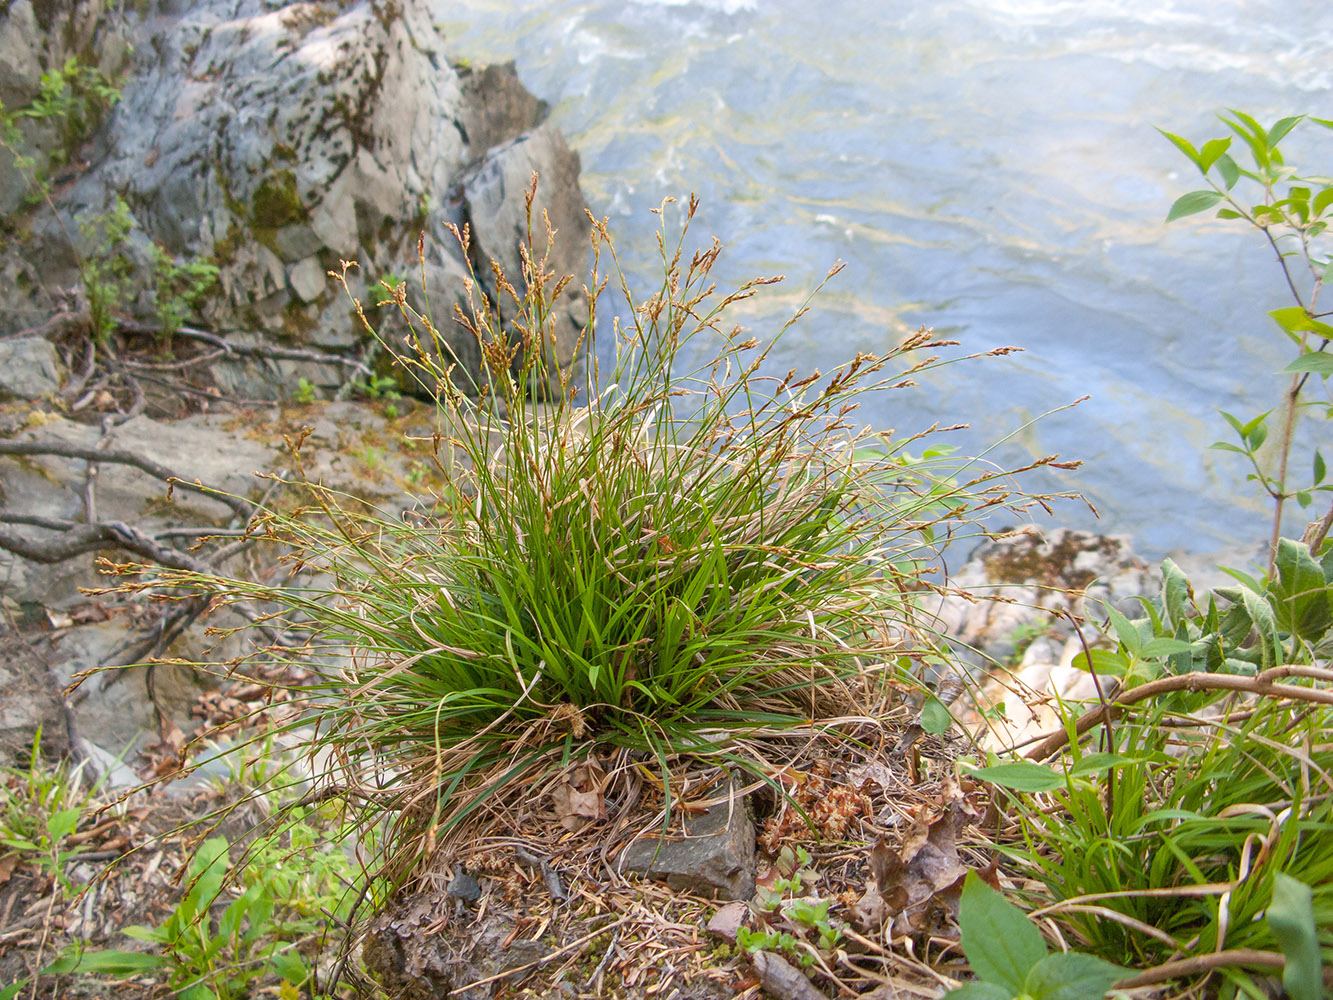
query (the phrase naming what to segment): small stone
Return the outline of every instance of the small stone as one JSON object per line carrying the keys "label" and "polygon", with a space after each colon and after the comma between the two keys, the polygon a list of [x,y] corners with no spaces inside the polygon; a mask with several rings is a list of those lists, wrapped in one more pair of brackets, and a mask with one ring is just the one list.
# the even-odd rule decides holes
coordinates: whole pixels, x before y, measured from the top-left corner
{"label": "small stone", "polygon": [[446,888],[447,895],[465,902],[474,902],[481,897],[481,888],[476,879],[467,872],[465,868],[460,868],[459,872],[451,879]]}
{"label": "small stone", "polygon": [[[707,799],[725,799],[698,815],[687,815],[684,820],[685,837],[644,836],[631,843],[621,855],[620,870],[635,871],[666,882],[673,889],[726,900],[749,900],[755,892],[755,832],[746,801],[734,783],[725,783],[705,793]],[[733,796],[725,797],[726,788],[733,790]]]}
{"label": "small stone", "polygon": [[288,280],[292,289],[301,300],[308,303],[316,301],[326,286],[326,274],[317,257],[312,256],[304,259],[291,267],[288,273]]}
{"label": "small stone", "polygon": [[60,365],[54,346],[41,337],[28,336],[0,341],[0,398],[12,397],[35,399],[55,393],[60,388]]}

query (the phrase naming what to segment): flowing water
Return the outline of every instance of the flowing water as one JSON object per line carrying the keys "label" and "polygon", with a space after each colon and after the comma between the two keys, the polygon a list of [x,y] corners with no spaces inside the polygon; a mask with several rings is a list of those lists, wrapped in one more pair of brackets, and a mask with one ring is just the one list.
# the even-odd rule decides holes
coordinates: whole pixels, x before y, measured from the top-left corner
{"label": "flowing water", "polygon": [[[1144,554],[1245,548],[1265,537],[1264,511],[1237,457],[1206,449],[1227,433],[1216,408],[1247,414],[1276,405],[1289,352],[1264,312],[1286,304],[1280,271],[1259,236],[1199,217],[1164,225],[1173,198],[1198,185],[1194,168],[1152,129],[1155,124],[1199,141],[1224,133],[1214,114],[1237,106],[1266,121],[1297,112],[1333,117],[1333,3],[1290,0],[936,0],[930,3],[835,0],[559,0],[527,4],[504,0],[439,1],[436,10],[456,59],[515,60],[524,83],[552,104],[554,119],[583,158],[583,187],[595,214],[609,216],[625,263],[641,289],[652,287],[655,209],[665,196],[701,195],[698,242],[716,234],[727,248],[715,274],[733,283],[758,274],[787,274],[779,292],[748,305],[742,320],[759,336],[775,328],[836,259],[848,265],[781,346],[773,367],[831,368],[858,350],[881,349],[924,323],[973,351],[1018,344],[1024,353],[944,369],[919,390],[887,395],[859,411],[863,421],[905,433],[939,422],[972,424],[956,443],[975,450],[1017,431],[996,454],[1010,461],[1056,452],[1087,463],[1076,472],[1041,483],[1078,487],[1101,510],[1101,529],[1131,533]],[[1333,145],[1312,128],[1293,136],[1293,161],[1333,173]],[[1091,526],[1088,511],[1069,504],[1056,512],[1060,522]],[[1024,427],[1034,417],[1086,394],[1090,400]],[[1306,446],[1322,432],[1304,427]]]}

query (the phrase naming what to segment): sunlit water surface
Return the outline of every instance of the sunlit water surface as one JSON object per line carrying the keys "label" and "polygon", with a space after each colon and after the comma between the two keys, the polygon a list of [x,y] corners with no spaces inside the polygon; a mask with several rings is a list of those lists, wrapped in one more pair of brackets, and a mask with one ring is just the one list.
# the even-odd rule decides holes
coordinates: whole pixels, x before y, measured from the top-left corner
{"label": "sunlit water surface", "polygon": [[[725,284],[760,274],[786,274],[781,290],[746,306],[742,320],[759,336],[775,328],[836,259],[848,266],[779,347],[772,366],[828,369],[860,350],[880,350],[924,323],[975,351],[1016,344],[1024,353],[943,369],[920,389],[870,400],[859,416],[875,427],[914,431],[937,421],[972,425],[954,441],[974,451],[1015,433],[995,454],[1010,463],[1055,452],[1087,463],[1079,471],[1033,484],[1079,488],[1099,508],[1102,529],[1130,533],[1147,555],[1247,548],[1264,536],[1264,511],[1236,457],[1206,450],[1225,431],[1216,408],[1250,414],[1277,404],[1287,352],[1264,313],[1287,303],[1274,259],[1256,235],[1198,219],[1163,225],[1165,209],[1195,183],[1194,170],[1152,129],[1155,124],[1200,140],[1223,133],[1213,115],[1234,106],[1267,120],[1295,112],[1333,117],[1333,3],[1209,0],[938,0],[928,3],[779,0],[619,0],[516,3],[503,0],[440,1],[436,9],[455,58],[515,60],[524,83],[553,106],[553,118],[582,156],[584,189],[595,214],[609,216],[631,278],[648,290],[655,270],[652,210],[667,196],[701,195],[697,241],[718,235],[727,250],[715,273]],[[1333,145],[1312,131],[1292,148],[1324,172],[1333,172]],[[1092,515],[1072,503],[1056,511],[1060,522],[1091,527]],[[1022,428],[1033,418],[1087,394],[1091,400]],[[1306,445],[1321,432],[1305,426]]]}

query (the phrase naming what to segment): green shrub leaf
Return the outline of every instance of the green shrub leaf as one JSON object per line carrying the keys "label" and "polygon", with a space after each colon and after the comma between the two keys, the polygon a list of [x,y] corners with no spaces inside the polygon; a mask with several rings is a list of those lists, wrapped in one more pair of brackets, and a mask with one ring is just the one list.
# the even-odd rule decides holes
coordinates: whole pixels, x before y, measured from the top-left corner
{"label": "green shrub leaf", "polygon": [[943,1000],[1013,1000],[1013,993],[1005,987],[986,982],[970,982],[944,995]]}
{"label": "green shrub leaf", "polygon": [[948,731],[953,721],[947,707],[937,698],[932,696],[928,698],[922,708],[920,715],[920,726],[928,733],[935,735],[941,735]]}
{"label": "green shrub leaf", "polygon": [[1277,626],[1284,631],[1297,633],[1302,639],[1313,642],[1322,638],[1333,624],[1333,608],[1330,604],[1330,592],[1321,566],[1312,556],[1306,544],[1285,538],[1280,540],[1276,558],[1277,580],[1271,585],[1277,600]]}
{"label": "green shrub leaf", "polygon": [[1103,996],[1117,982],[1127,976],[1127,971],[1092,955],[1073,953],[1058,953],[1047,956],[1031,969],[1026,979],[1025,992],[1035,1000],[1089,1000]]}
{"label": "green shrub leaf", "polygon": [[1319,1000],[1323,996],[1322,965],[1313,905],[1312,888],[1298,880],[1279,872],[1275,876],[1272,901],[1267,914],[1267,922],[1286,959],[1282,983],[1291,1000]]}
{"label": "green shrub leaf", "polygon": [[1325,353],[1311,351],[1303,354],[1282,369],[1282,373],[1301,373],[1310,372],[1325,378],[1333,375],[1333,355]]}
{"label": "green shrub leaf", "polygon": [[975,872],[969,872],[965,880],[960,902],[959,921],[962,948],[975,973],[989,983],[1005,987],[1013,995],[1022,994],[1030,971],[1046,957],[1047,949],[1040,932],[1019,909],[980,879]]}
{"label": "green shrub leaf", "polygon": [[1165,221],[1171,222],[1184,217],[1205,211],[1215,206],[1223,197],[1223,193],[1213,190],[1201,190],[1188,193],[1178,198],[1172,206]]}

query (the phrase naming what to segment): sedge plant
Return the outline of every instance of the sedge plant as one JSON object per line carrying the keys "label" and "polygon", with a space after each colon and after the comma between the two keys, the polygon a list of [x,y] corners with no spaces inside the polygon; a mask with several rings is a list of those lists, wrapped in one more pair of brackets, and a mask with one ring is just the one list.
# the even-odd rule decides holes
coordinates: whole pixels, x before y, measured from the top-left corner
{"label": "sedge plant", "polygon": [[[936,644],[914,609],[928,585],[920,570],[931,547],[963,534],[980,509],[1027,504],[1008,474],[938,448],[928,459],[906,450],[917,439],[858,430],[852,415],[865,394],[906,390],[920,372],[945,364],[934,352],[949,345],[923,330],[879,354],[859,354],[832,372],[769,374],[767,345],[723,323],[727,309],[774,279],[758,279],[722,296],[709,278],[720,246],[686,255],[684,239],[698,203],[691,200],[678,237],[659,236],[663,277],[646,300],[632,295],[603,223],[594,223],[583,349],[599,329],[615,343],[580,365],[558,364],[555,314],[574,288],[549,270],[554,233],[523,245],[521,277],[492,264],[496,298],[486,298],[475,275],[454,320],[480,349],[480,371],[461,365],[428,311],[401,282],[385,282],[382,308],[397,308],[410,330],[403,343],[387,344],[403,381],[436,402],[433,459],[444,482],[431,507],[397,516],[310,482],[302,509],[260,517],[255,534],[278,542],[295,570],[318,571],[318,586],[297,575],[280,585],[210,579],[163,569],[149,582],[276,607],[267,625],[305,630],[310,644],[285,654],[323,671],[322,682],[300,692],[324,788],[352,798],[367,822],[387,825],[382,873],[393,884],[411,878],[431,856],[538,804],[560,774],[579,761],[601,760],[611,782],[653,774],[671,811],[673,766],[685,759],[766,772],[758,738],[869,717],[891,697],[920,652]],[[618,282],[624,311],[604,322],[610,281]],[[372,334],[374,313],[354,304]],[[455,233],[470,261],[469,233]]]}

